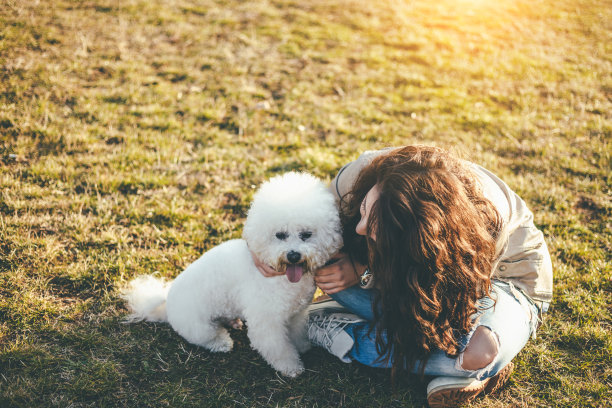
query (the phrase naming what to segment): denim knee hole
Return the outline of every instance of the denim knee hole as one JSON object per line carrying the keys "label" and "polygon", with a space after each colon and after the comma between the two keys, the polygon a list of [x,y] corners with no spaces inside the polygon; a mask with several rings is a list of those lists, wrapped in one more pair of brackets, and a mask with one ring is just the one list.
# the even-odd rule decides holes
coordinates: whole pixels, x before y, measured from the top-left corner
{"label": "denim knee hole", "polygon": [[[479,325],[474,330],[471,335],[466,347],[458,356],[455,363],[455,368],[461,371],[475,373],[477,378],[479,378],[489,371],[496,362],[500,351],[500,343],[498,334],[489,327],[484,325]],[[469,347],[475,333],[478,329],[482,330],[485,329],[488,340],[491,340],[492,346],[493,344],[496,350],[487,352],[487,358],[480,364],[476,363],[476,367],[464,368],[464,357],[466,352],[471,353]]]}

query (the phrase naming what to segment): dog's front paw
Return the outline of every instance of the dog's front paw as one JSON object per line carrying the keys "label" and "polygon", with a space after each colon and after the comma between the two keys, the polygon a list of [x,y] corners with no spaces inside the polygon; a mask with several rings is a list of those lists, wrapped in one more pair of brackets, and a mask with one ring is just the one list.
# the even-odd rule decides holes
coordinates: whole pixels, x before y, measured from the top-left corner
{"label": "dog's front paw", "polygon": [[296,377],[304,372],[304,367],[302,362],[298,360],[297,364],[290,364],[283,367],[281,367],[275,368],[283,375],[292,378]]}

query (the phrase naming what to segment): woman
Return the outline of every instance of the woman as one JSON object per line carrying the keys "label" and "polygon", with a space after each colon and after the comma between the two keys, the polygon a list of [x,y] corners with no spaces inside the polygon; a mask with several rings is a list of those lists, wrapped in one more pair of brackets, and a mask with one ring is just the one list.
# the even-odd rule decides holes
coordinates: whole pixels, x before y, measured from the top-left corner
{"label": "woman", "polygon": [[[552,265],[542,234],[533,224],[533,216],[524,203],[505,183],[482,167],[458,159],[441,149],[424,146],[408,146],[402,148],[366,153],[342,169],[331,184],[339,199],[343,220],[345,247],[334,263],[317,271],[315,279],[318,286],[347,310],[341,312],[330,305],[315,306],[310,314],[309,335],[311,342],[323,347],[344,361],[356,361],[373,367],[391,367],[393,375],[401,369],[437,377],[427,386],[429,406],[453,406],[472,399],[483,392],[493,392],[504,384],[512,370],[512,360],[535,333],[539,314],[545,312],[552,295]],[[262,266],[262,273],[274,273]]]}

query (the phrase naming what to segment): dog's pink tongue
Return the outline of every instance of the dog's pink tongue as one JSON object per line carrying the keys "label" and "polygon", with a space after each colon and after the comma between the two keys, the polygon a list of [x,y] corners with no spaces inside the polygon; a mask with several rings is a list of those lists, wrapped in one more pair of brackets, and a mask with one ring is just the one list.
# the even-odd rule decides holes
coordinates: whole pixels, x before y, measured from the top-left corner
{"label": "dog's pink tongue", "polygon": [[301,278],[303,273],[303,269],[301,265],[295,264],[287,266],[286,271],[286,275],[289,281],[293,283],[295,283],[299,282]]}

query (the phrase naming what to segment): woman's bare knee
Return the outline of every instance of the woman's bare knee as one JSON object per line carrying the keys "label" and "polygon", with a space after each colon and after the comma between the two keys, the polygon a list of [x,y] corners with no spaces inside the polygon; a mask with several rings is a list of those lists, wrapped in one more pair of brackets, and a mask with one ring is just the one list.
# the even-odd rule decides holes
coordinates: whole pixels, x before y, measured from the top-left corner
{"label": "woman's bare knee", "polygon": [[462,368],[468,370],[477,370],[485,367],[493,361],[498,352],[498,343],[494,333],[488,328],[480,325],[475,331],[470,340],[463,354]]}

